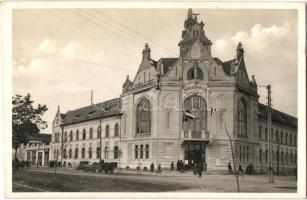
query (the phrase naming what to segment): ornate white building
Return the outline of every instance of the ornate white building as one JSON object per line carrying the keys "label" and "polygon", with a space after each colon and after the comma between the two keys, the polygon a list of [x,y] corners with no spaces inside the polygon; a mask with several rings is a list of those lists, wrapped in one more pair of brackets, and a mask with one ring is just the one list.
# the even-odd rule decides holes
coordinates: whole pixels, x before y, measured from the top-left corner
{"label": "ornate white building", "polygon": [[[259,170],[266,170],[268,157],[267,149],[266,114],[266,106],[260,104],[255,77],[249,78],[244,60],[244,51],[240,42],[236,50],[236,58],[229,61],[223,62],[211,54],[211,47],[212,43],[206,36],[204,30],[204,23],[197,20],[197,16],[189,9],[182,33],[182,38],[179,43],[180,53],[179,58],[162,58],[156,61],[151,58],[149,46],[146,44],[142,54],[142,61],[133,80],[127,78],[123,85],[123,90],[120,97],[94,106],[88,106],[61,114],[59,108],[53,123],[53,136],[50,160],[55,160],[59,154],[63,163],[75,165],[82,160],[88,160],[95,163],[101,160],[120,162],[121,167],[134,168],[140,164],[148,169],[151,163],[160,164],[164,167],[170,167],[171,162],[182,160],[188,165],[201,159],[207,163],[208,170],[226,170],[228,164],[232,159],[230,145],[226,131],[233,137],[233,144],[236,162],[244,168],[251,163]],[[285,171],[296,168],[296,158],[297,119],[279,111],[273,110],[272,114],[273,128],[273,151],[274,167]]]}

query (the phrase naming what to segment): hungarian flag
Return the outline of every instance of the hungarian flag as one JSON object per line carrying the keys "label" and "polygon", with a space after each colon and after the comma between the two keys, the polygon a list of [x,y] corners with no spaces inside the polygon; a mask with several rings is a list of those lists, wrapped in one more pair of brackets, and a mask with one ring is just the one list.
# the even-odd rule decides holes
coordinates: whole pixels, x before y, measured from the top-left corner
{"label": "hungarian flag", "polygon": [[184,115],[185,119],[191,118],[189,119],[195,119],[195,117],[189,110],[185,110],[185,111]]}
{"label": "hungarian flag", "polygon": [[211,112],[210,110],[211,117],[213,113],[216,112],[216,108],[211,107]]}

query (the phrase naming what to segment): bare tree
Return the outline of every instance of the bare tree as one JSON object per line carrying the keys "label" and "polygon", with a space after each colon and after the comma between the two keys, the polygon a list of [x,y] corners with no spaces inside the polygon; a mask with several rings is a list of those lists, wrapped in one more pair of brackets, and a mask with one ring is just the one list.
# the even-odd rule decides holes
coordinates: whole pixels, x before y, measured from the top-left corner
{"label": "bare tree", "polygon": [[63,126],[61,127],[62,133],[61,145],[60,149],[56,149],[55,156],[54,174],[54,176],[56,176],[57,170],[59,159],[60,157],[61,159],[61,163],[62,161],[63,156],[65,160],[66,156],[67,151],[66,150],[69,144],[70,139],[69,141],[66,134],[64,138],[64,128]]}
{"label": "bare tree", "polygon": [[237,191],[240,192],[240,188],[239,183],[237,170],[234,157],[234,154],[232,142],[232,135],[231,137],[227,129],[226,125],[225,123],[225,128],[227,136],[228,136],[230,145],[231,147],[232,159],[235,173],[237,186]]}

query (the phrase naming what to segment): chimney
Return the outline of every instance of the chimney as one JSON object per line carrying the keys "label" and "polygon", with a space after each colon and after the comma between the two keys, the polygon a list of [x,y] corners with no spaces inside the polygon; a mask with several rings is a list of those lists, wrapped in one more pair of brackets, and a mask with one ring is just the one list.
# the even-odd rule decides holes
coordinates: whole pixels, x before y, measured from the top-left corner
{"label": "chimney", "polygon": [[147,43],[146,42],[145,47],[142,52],[143,56],[142,60],[147,59],[145,60],[150,60],[150,53],[151,51]]}

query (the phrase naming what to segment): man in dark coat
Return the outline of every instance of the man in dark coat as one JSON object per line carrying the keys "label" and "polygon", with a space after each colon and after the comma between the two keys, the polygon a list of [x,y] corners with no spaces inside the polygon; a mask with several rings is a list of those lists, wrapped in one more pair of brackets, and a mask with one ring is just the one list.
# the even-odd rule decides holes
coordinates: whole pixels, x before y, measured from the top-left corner
{"label": "man in dark coat", "polygon": [[232,174],[232,169],[230,161],[228,165],[229,174]]}
{"label": "man in dark coat", "polygon": [[199,178],[201,178],[203,170],[204,169],[203,162],[199,162],[198,164],[197,162],[197,167]]}
{"label": "man in dark coat", "polygon": [[150,166],[151,172],[152,174],[154,171],[154,164],[152,162]]}
{"label": "man in dark coat", "polygon": [[174,162],[171,162],[171,171],[174,171]]}

